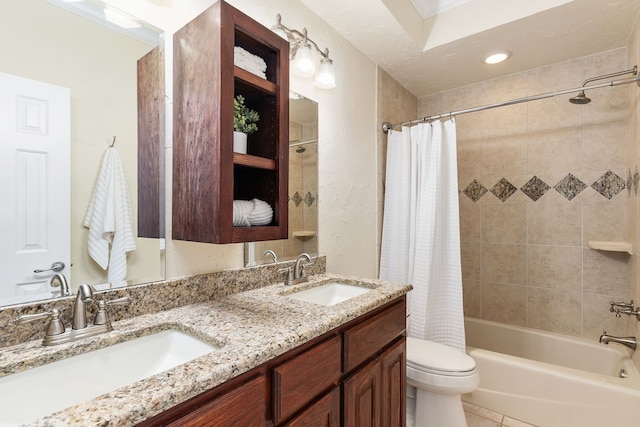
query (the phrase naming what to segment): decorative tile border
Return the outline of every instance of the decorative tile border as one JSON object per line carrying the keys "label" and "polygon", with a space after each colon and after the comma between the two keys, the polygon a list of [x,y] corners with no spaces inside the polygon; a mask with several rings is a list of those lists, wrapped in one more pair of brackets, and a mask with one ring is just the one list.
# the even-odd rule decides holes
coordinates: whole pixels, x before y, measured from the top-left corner
{"label": "decorative tile border", "polygon": [[463,191],[469,198],[475,202],[477,202],[488,190],[474,179],[471,184],[468,185]]}
{"label": "decorative tile border", "polygon": [[534,201],[536,201],[546,193],[551,187],[544,182],[536,176],[533,176],[520,190],[524,193],[530,198]]}
{"label": "decorative tile border", "polygon": [[304,203],[308,206],[306,207],[311,207],[313,204],[317,199],[317,193],[315,197],[314,196],[314,195],[309,192],[305,194],[304,198],[296,191],[293,196],[290,197],[289,200],[294,202],[295,206],[295,207],[299,207],[302,202],[304,201]]}
{"label": "decorative tile border", "polygon": [[554,186],[554,189],[570,201],[588,186],[576,177],[570,173]]}
{"label": "decorative tile border", "polygon": [[[587,188],[591,188],[607,199],[611,199],[627,187],[631,191],[632,186],[637,196],[640,175],[637,165],[633,177],[630,168],[627,181],[610,170],[605,173],[589,186],[572,174],[568,174],[552,187],[536,176],[534,176],[522,186],[519,190],[535,202],[552,188],[564,197],[570,201]],[[483,197],[489,191],[503,202],[509,199],[519,189],[503,177],[489,190],[475,179],[461,191],[475,203]]]}

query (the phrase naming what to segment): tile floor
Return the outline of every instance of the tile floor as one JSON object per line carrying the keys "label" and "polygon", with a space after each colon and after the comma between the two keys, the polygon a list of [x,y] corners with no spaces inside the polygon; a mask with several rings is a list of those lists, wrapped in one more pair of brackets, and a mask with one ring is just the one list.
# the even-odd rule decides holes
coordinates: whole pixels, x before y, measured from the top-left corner
{"label": "tile floor", "polygon": [[493,411],[465,402],[463,402],[468,427],[536,427],[536,426],[516,420]]}

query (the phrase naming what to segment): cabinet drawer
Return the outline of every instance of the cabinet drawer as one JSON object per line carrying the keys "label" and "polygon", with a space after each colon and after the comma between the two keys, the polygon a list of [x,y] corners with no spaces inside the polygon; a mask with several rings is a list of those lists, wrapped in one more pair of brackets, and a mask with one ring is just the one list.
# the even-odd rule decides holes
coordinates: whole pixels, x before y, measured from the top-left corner
{"label": "cabinet drawer", "polygon": [[278,423],[287,418],[302,408],[310,401],[331,386],[339,383],[341,375],[341,340],[340,336],[336,336],[314,347],[273,369],[273,412],[274,422]]}
{"label": "cabinet drawer", "polygon": [[347,372],[361,363],[365,361],[378,352],[395,338],[403,333],[406,328],[406,306],[404,301],[390,307],[382,312],[344,332],[344,346],[345,350],[344,359],[344,372]]}
{"label": "cabinet drawer", "polygon": [[264,423],[265,411],[265,376],[259,376],[251,381],[203,405],[192,412],[171,423],[164,425],[168,427],[202,427],[206,426],[235,425],[262,427]]}

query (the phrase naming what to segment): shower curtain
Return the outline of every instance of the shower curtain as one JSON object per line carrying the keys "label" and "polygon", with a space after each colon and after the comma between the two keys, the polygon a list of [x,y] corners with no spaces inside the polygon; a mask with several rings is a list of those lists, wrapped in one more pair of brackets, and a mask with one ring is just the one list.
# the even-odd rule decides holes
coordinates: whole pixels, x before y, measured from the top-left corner
{"label": "shower curtain", "polygon": [[408,336],[438,342],[465,351],[465,343],[462,298],[462,278],[461,273],[455,120],[449,120],[424,123],[411,127],[403,127],[401,132],[390,130],[388,137],[386,181],[380,271],[380,279],[397,282],[411,283],[415,289],[408,294]]}

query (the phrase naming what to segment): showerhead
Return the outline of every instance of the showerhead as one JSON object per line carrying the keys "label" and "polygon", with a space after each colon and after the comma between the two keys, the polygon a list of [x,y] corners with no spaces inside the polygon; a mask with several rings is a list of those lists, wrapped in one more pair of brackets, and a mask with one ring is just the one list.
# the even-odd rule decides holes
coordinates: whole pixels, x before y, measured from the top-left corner
{"label": "showerhead", "polygon": [[591,99],[586,96],[584,91],[582,89],[577,95],[569,99],[569,103],[580,105],[587,104],[591,102]]}
{"label": "showerhead", "polygon": [[307,149],[301,146],[300,146],[296,149],[296,153],[304,153],[306,150]]}

